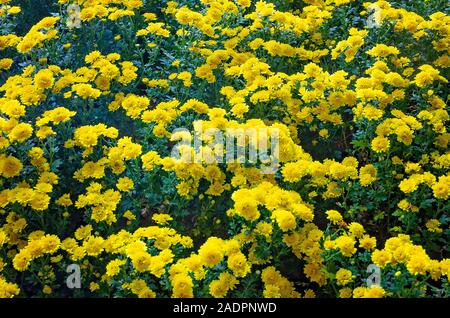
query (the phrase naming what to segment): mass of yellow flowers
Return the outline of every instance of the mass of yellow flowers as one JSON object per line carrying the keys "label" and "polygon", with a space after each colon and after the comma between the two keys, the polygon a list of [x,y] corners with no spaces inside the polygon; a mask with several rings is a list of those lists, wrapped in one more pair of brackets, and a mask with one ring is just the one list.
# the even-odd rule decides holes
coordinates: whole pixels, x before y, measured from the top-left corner
{"label": "mass of yellow flowers", "polygon": [[[450,297],[450,118],[449,113],[450,9],[446,1],[294,0],[46,0],[47,13],[32,1],[0,0],[0,298],[23,297],[226,297],[313,298]],[[244,152],[233,161],[216,160],[219,154],[229,154],[229,147],[218,138],[232,131],[258,131],[237,141],[237,146],[271,148],[266,157],[247,158]],[[81,286],[67,284],[68,266],[79,265]],[[375,280],[368,268],[378,269]],[[260,132],[277,132],[269,137]]]}

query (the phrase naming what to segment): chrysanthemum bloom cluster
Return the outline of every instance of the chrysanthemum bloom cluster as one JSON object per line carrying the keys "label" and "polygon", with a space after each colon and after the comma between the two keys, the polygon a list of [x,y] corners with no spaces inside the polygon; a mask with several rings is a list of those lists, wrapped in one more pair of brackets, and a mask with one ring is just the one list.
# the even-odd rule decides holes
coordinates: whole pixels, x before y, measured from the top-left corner
{"label": "chrysanthemum bloom cluster", "polygon": [[[448,97],[450,21],[444,1],[410,2],[346,0],[261,1],[241,0],[139,0],[47,1],[58,15],[41,16],[12,4],[11,0],[0,1],[0,297],[90,296],[111,297],[422,297],[449,296],[450,170]],[[227,155],[228,148],[206,131],[213,130],[225,136],[227,130],[277,130],[277,143],[267,158],[276,158],[274,170],[263,172],[267,160],[241,157],[233,161],[214,160],[218,154]],[[67,267],[73,264],[80,266],[81,289],[72,289],[66,285]],[[273,140],[262,133],[236,141],[239,146],[269,145]]]}

